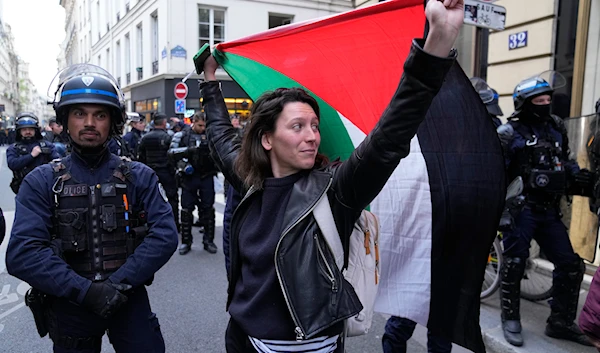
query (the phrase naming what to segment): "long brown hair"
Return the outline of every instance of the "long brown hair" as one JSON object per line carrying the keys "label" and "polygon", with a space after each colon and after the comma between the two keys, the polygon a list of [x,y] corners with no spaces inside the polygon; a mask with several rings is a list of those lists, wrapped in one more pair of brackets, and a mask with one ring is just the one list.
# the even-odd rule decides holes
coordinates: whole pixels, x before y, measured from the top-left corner
{"label": "long brown hair", "polygon": [[[265,150],[262,144],[262,138],[264,134],[274,132],[277,121],[286,104],[296,102],[306,103],[311,106],[320,121],[320,110],[317,101],[304,90],[300,88],[279,88],[274,91],[265,93],[256,101],[251,110],[249,126],[245,132],[242,142],[241,150],[235,162],[235,170],[239,177],[243,180],[246,187],[254,186],[256,188],[261,189],[265,178],[272,176],[272,169],[269,156],[269,152]],[[321,154],[317,154],[315,162],[315,167],[321,167],[327,163],[327,158]]]}

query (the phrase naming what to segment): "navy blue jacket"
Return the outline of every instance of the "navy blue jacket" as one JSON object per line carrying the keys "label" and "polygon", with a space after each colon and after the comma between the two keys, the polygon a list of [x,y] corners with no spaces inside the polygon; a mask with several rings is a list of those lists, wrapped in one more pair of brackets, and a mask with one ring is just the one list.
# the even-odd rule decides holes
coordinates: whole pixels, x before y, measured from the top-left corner
{"label": "navy blue jacket", "polygon": [[[54,181],[54,173],[51,165],[44,165],[27,175],[16,198],[15,218],[6,256],[7,269],[10,274],[28,283],[33,287],[53,296],[66,298],[81,303],[92,281],[79,275],[56,254],[51,247],[52,218],[54,207],[52,188]],[[147,214],[149,230],[144,240],[128,258],[124,265],[111,275],[109,280],[115,283],[129,283],[135,287],[143,285],[167,262],[177,248],[178,242],[177,230],[170,205],[159,190],[157,177],[151,169],[141,163],[131,162],[131,171],[136,185],[128,185],[128,199],[132,206],[143,204]],[[92,169],[74,152],[62,160],[70,167],[72,176],[82,183],[92,185],[105,182],[111,178],[115,168],[119,166],[121,159],[107,152],[97,167]],[[73,293],[78,293],[77,297],[72,297]]]}
{"label": "navy blue jacket", "polygon": [[137,158],[138,145],[140,141],[143,133],[133,127],[132,130],[123,136],[123,138],[127,143],[131,153]]}
{"label": "navy blue jacket", "polygon": [[16,147],[16,143],[9,146],[6,152],[7,163],[9,168],[13,171],[19,171],[28,166],[32,170],[38,166],[47,163],[53,159],[60,158],[59,154],[56,152],[53,144],[49,142],[45,141],[46,146],[51,149],[50,159],[45,159],[42,154],[41,154],[34,158],[31,154],[33,148],[40,145],[40,141],[34,140],[28,143],[22,142],[26,147],[28,154],[21,155]]}

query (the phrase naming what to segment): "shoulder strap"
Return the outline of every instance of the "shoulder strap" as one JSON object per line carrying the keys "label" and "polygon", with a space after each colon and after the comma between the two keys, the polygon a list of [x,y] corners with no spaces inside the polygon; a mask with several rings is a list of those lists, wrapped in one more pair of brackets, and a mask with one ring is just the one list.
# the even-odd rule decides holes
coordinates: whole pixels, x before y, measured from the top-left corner
{"label": "shoulder strap", "polygon": [[337,230],[326,191],[317,204],[313,211],[313,215],[335,259],[337,265],[340,270],[343,268],[344,262],[344,252],[342,243],[339,234]]}
{"label": "shoulder strap", "polygon": [[135,180],[131,171],[131,161],[130,161],[124,157],[119,157],[120,159],[120,164],[115,169],[113,173],[113,177],[117,178],[123,182],[128,181],[132,184],[134,184]]}

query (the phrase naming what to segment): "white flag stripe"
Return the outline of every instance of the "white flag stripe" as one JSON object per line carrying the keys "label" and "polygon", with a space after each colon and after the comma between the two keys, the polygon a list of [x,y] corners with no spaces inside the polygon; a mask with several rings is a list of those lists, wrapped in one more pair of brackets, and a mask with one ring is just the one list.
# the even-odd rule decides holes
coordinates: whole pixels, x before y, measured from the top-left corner
{"label": "white flag stripe", "polygon": [[[375,312],[408,318],[423,325],[428,324],[431,294],[432,208],[431,194],[427,166],[417,136],[411,140],[409,155],[402,160],[380,193],[371,204],[371,210],[380,219],[380,233],[381,279],[375,305]],[[338,113],[355,147],[363,141],[366,135],[348,119]]]}
{"label": "white flag stripe", "polygon": [[338,114],[355,148],[363,141],[366,136],[367,135],[363,132],[355,125],[349,120],[340,113],[338,111]]}
{"label": "white flag stripe", "polygon": [[375,311],[382,313],[408,318],[426,326],[429,316],[431,289],[432,210],[430,187],[426,163],[421,151],[418,139],[416,135],[411,141],[409,156],[402,160],[380,193],[371,204],[371,210],[379,217],[381,228],[379,240],[381,259],[381,280],[375,305]]}

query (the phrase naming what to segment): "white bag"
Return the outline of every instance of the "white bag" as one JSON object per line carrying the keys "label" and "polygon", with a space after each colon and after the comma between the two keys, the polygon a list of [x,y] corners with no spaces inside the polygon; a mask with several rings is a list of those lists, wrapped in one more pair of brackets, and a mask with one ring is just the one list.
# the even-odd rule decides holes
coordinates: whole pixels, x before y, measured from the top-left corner
{"label": "white bag", "polygon": [[352,337],[366,334],[371,327],[374,310],[374,305],[379,283],[379,251],[378,247],[379,223],[376,216],[371,212],[363,210],[353,229],[350,239],[349,248],[348,267],[343,270],[344,258],[343,246],[336,227],[327,195],[326,193],[317,204],[313,213],[319,227],[334,256],[337,265],[346,279],[353,287],[363,306],[363,311],[347,320],[347,336]]}

